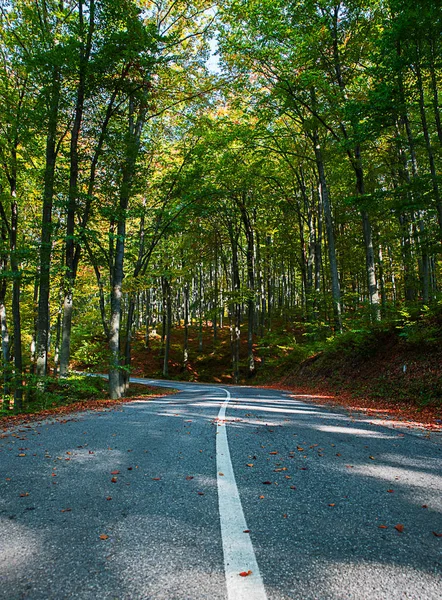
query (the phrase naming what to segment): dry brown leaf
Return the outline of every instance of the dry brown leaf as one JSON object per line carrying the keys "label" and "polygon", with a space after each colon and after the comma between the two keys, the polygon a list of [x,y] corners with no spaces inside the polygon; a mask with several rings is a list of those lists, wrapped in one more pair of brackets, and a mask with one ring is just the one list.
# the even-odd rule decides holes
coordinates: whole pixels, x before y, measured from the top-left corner
{"label": "dry brown leaf", "polygon": [[438,533],[434,531],[432,532],[434,536],[438,537],[442,537],[442,533]]}
{"label": "dry brown leaf", "polygon": [[120,472],[119,470],[115,470],[111,472],[112,475],[116,475],[120,473]]}
{"label": "dry brown leaf", "polygon": [[191,476],[186,476],[185,480],[186,479],[187,480],[191,480],[195,477]]}
{"label": "dry brown leaf", "polygon": [[264,485],[271,485],[272,483],[272,481],[266,481],[262,482]]}
{"label": "dry brown leaf", "polygon": [[382,529],[386,529],[389,527],[385,525],[379,525],[378,528]]}
{"label": "dry brown leaf", "polygon": [[112,483],[116,483],[117,481],[117,477],[112,477],[111,480]]}
{"label": "dry brown leaf", "polygon": [[399,532],[402,533],[404,529],[404,525],[402,524],[398,524],[393,527]]}
{"label": "dry brown leaf", "polygon": [[264,495],[260,495],[259,498],[259,499],[263,499],[266,497]]}
{"label": "dry brown leaf", "polygon": [[102,540],[106,540],[110,537],[109,536],[105,534],[102,534],[98,537]]}
{"label": "dry brown leaf", "polygon": [[394,493],[394,490],[392,489],[388,489],[387,492],[390,493]]}
{"label": "dry brown leaf", "polygon": [[276,455],[279,453],[277,451],[273,451],[268,454],[272,455]]}
{"label": "dry brown leaf", "polygon": [[255,465],[252,463],[250,463],[245,466],[249,467],[253,467]]}
{"label": "dry brown leaf", "polygon": [[252,571],[250,570],[246,571],[248,572],[244,571],[239,573],[240,576],[242,577],[246,577],[252,574]]}
{"label": "dry brown leaf", "polygon": [[217,474],[220,476],[224,476],[224,473],[220,472]]}

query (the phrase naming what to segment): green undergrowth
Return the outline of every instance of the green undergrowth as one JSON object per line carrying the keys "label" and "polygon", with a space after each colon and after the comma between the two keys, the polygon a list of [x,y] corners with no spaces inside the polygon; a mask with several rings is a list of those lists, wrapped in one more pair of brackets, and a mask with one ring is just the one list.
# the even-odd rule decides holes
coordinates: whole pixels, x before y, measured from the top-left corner
{"label": "green undergrowth", "polygon": [[302,352],[297,348],[289,360],[282,359],[273,366],[280,381],[289,385],[311,387],[319,386],[327,387],[332,391],[346,391],[356,396],[412,404],[422,408],[427,407],[442,409],[442,307],[440,303],[432,309],[418,308],[393,312],[377,324],[362,320],[340,334],[330,336],[324,340],[301,345],[307,356],[302,357]]}
{"label": "green undergrowth", "polygon": [[[77,375],[72,375],[66,378],[60,379],[49,377],[39,381],[35,378],[30,377],[24,390],[25,396],[23,400],[23,406],[19,414],[31,414],[48,411],[78,403],[85,403],[109,399],[108,381],[100,377]],[[152,388],[147,387],[140,384],[131,384],[125,397],[129,398],[135,396],[139,397],[152,395]],[[13,398],[3,397],[3,401],[0,406],[0,417],[8,416],[15,412]]]}

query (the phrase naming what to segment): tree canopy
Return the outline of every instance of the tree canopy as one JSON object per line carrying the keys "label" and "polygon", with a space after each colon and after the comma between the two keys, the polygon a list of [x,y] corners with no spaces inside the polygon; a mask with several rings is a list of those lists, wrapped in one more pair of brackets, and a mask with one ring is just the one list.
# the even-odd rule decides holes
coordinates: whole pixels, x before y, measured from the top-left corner
{"label": "tree canopy", "polygon": [[[187,369],[189,327],[196,327],[202,348],[202,330],[211,329],[215,347],[219,329],[229,327],[233,379],[254,376],[265,353],[266,335],[279,328],[302,330],[306,340],[319,340],[394,317],[400,310],[426,310],[440,303],[442,220],[442,129],[440,95],[442,76],[442,13],[439,3],[428,0],[227,0],[218,2],[169,0],[3,0],[0,10],[0,314],[2,341],[3,395],[17,409],[46,387],[48,377],[66,377],[74,364],[107,364],[112,398],[124,396],[131,368],[133,340],[143,339],[148,353],[150,336],[159,330],[163,343],[163,374],[168,375],[171,328],[182,331],[183,376],[192,376]],[[240,357],[240,338],[247,338],[247,360]],[[216,51],[218,67],[209,60]]]}

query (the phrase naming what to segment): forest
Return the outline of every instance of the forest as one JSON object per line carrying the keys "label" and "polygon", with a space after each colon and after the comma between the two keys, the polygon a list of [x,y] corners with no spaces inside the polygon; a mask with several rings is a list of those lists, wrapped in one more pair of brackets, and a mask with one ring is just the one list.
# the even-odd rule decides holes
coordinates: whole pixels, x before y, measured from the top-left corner
{"label": "forest", "polygon": [[[442,124],[440,90],[442,79],[442,6],[436,0],[76,0],[0,0],[0,302],[3,411],[20,412],[80,371],[109,373],[109,394],[114,400],[126,396],[131,372],[175,378],[213,380],[212,365],[222,364],[228,382],[270,382],[274,373],[286,373],[328,351],[348,362],[358,353],[366,364],[383,345],[403,344],[409,358],[394,366],[396,379],[412,369],[411,349],[437,358],[442,334]],[[428,403],[441,403],[442,383],[439,362],[418,367],[434,386],[431,394],[419,379],[411,393]],[[142,364],[156,357],[152,373]]]}

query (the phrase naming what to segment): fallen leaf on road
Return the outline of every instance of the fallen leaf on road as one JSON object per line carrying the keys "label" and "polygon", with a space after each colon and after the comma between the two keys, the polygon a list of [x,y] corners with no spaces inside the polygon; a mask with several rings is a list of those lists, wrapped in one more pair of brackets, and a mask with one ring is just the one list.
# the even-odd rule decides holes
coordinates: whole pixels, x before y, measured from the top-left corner
{"label": "fallen leaf on road", "polygon": [[195,477],[191,476],[186,476],[185,480],[186,479],[187,480],[191,480]]}
{"label": "fallen leaf on road", "polygon": [[442,533],[438,533],[434,531],[432,532],[434,536],[438,537],[442,537]]}
{"label": "fallen leaf on road", "polygon": [[112,497],[109,496],[107,497],[106,498],[107,501],[112,500]]}
{"label": "fallen leaf on road", "polygon": [[404,525],[402,524],[398,524],[393,527],[399,532],[402,533],[404,529]]}
{"label": "fallen leaf on road", "polygon": [[372,456],[369,456],[369,459],[374,460],[376,459]]}
{"label": "fallen leaf on road", "polygon": [[29,496],[29,493],[27,492],[26,493],[22,493],[21,492],[20,497],[25,497]]}
{"label": "fallen leaf on road", "polygon": [[296,486],[290,486],[290,490],[291,489],[295,490],[296,488]]}
{"label": "fallen leaf on road", "polygon": [[61,509],[60,513],[61,512],[63,513],[66,512],[71,512],[72,510],[71,508],[67,508],[65,509]]}
{"label": "fallen leaf on road", "polygon": [[276,455],[279,453],[277,451],[273,451],[268,454],[272,455]]}
{"label": "fallen leaf on road", "polygon": [[21,453],[17,455],[20,457],[24,457],[27,455],[25,453]]}
{"label": "fallen leaf on road", "polygon": [[386,529],[389,527],[385,525],[379,525],[378,528],[382,529]]}
{"label": "fallen leaf on road", "polygon": [[244,530],[243,529],[243,533],[250,533],[250,530],[248,529]]}
{"label": "fallen leaf on road", "polygon": [[117,477],[112,477],[111,480],[112,483],[116,483],[117,481]]}
{"label": "fallen leaf on road", "polygon": [[424,504],[423,506],[422,504],[422,508],[426,508],[424,509],[428,508],[428,506]]}
{"label": "fallen leaf on road", "polygon": [[272,483],[272,481],[263,481],[265,482],[261,482],[266,485],[271,485]]}
{"label": "fallen leaf on road", "polygon": [[220,476],[224,476],[224,473],[220,472],[217,474]]}
{"label": "fallen leaf on road", "polygon": [[250,570],[246,571],[248,572],[244,571],[239,573],[240,576],[242,577],[246,577],[252,574],[252,571]]}
{"label": "fallen leaf on road", "polygon": [[152,478],[152,480],[156,481],[160,481],[162,479],[159,477],[154,477],[156,478]]}
{"label": "fallen leaf on road", "polygon": [[253,463],[250,463],[245,466],[252,467],[255,465]]}
{"label": "fallen leaf on road", "polygon": [[394,493],[394,490],[392,489],[388,489],[387,492],[390,493]]}
{"label": "fallen leaf on road", "polygon": [[266,496],[263,495],[259,496],[259,499],[264,499],[265,497]]}
{"label": "fallen leaf on road", "polygon": [[120,472],[119,470],[115,470],[111,472],[112,475],[116,475],[120,473]]}
{"label": "fallen leaf on road", "polygon": [[105,534],[102,534],[98,537],[102,540],[106,540],[110,537],[109,536]]}
{"label": "fallen leaf on road", "polygon": [[197,494],[201,496],[205,494],[204,493],[200,491],[196,493],[199,493]]}
{"label": "fallen leaf on road", "polygon": [[287,514],[283,514],[283,518],[287,519],[286,518],[289,516]]}
{"label": "fallen leaf on road", "polygon": [[329,503],[328,506],[333,507],[335,506],[335,503]]}

